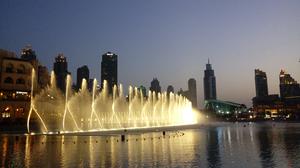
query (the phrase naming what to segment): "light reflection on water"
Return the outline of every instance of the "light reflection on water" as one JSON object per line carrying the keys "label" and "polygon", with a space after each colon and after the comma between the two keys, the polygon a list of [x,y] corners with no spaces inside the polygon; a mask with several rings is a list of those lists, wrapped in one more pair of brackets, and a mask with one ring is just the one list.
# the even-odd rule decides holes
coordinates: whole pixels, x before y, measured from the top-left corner
{"label": "light reflection on water", "polygon": [[257,124],[249,123],[217,123],[205,126],[201,126],[197,129],[167,132],[165,137],[159,132],[139,134],[132,134],[125,136],[128,141],[122,142],[120,136],[32,136],[10,135],[1,135],[0,144],[0,159],[1,167],[109,167],[209,167],[213,168],[230,167],[300,167],[300,124],[296,123],[261,123]]}

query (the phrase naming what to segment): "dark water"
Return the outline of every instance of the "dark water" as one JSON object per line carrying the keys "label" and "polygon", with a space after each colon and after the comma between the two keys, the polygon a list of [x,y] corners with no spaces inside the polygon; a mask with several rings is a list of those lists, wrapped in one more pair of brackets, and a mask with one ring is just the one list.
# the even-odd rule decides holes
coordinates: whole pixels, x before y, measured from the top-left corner
{"label": "dark water", "polygon": [[127,136],[128,142],[121,142],[120,136],[45,136],[1,135],[0,148],[0,163],[2,167],[111,167],[197,167],[226,168],[236,168],[277,167],[279,168],[300,167],[300,124],[296,123],[260,123],[256,124],[240,123],[216,123],[193,129],[167,132],[164,138],[161,132],[132,134]]}

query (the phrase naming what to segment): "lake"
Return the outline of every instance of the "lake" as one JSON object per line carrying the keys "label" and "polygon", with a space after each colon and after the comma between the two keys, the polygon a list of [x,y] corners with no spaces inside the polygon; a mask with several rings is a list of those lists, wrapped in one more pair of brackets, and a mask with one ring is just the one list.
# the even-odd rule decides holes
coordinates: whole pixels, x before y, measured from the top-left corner
{"label": "lake", "polygon": [[300,167],[300,123],[267,122],[257,123],[229,123],[215,122],[213,123],[198,125],[191,128],[179,129],[167,131],[164,136],[161,130],[153,132],[129,132],[122,143],[120,135],[85,136],[61,135],[36,135],[32,136],[21,134],[1,134],[0,143],[0,163],[1,167],[102,167],[200,167],[223,168],[237,168],[276,167],[280,168],[289,167]]}

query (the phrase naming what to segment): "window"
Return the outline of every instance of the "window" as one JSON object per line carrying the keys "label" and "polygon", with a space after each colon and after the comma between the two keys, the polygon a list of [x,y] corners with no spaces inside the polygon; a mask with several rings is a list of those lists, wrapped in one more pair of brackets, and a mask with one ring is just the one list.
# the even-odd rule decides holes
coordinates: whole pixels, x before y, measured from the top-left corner
{"label": "window", "polygon": [[10,118],[10,113],[9,112],[6,112],[2,113],[2,118]]}
{"label": "window", "polygon": [[21,78],[19,78],[18,80],[17,78],[16,84],[25,84],[25,80]]}
{"label": "window", "polygon": [[4,83],[11,84],[13,84],[13,79],[11,77],[7,77],[6,79],[5,77]]}
{"label": "window", "polygon": [[25,72],[25,67],[22,63],[21,66],[20,64],[17,70],[17,74],[18,73],[24,74]]}
{"label": "window", "polygon": [[6,72],[9,73],[13,73],[13,68],[14,70],[13,64],[9,63],[6,67]]}
{"label": "window", "polygon": [[10,114],[11,108],[10,107],[6,107],[4,110],[4,112],[2,112],[2,118],[10,118]]}

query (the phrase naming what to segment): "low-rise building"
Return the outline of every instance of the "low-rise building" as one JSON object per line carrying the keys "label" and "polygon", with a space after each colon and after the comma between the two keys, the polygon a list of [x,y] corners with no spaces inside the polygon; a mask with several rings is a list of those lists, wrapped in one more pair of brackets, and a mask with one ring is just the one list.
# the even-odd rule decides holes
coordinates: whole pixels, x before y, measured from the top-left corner
{"label": "low-rise building", "polygon": [[[48,71],[46,67],[41,65],[37,59],[35,53],[32,49],[27,47],[27,48],[22,50],[21,57],[22,58],[18,58],[15,53],[6,50],[0,49],[0,122],[9,122],[22,123],[26,122],[27,117],[30,109],[31,94],[32,86],[35,93],[44,88],[49,84],[50,77]],[[34,79],[34,85],[32,85],[32,74],[34,68]]]}
{"label": "low-rise building", "polygon": [[24,121],[27,117],[27,112],[29,111],[30,105],[31,78],[32,69],[33,67],[31,63],[27,61],[17,58],[13,52],[6,51],[4,50],[0,50],[0,110],[1,114],[0,117],[0,121],[16,121],[20,120]]}

